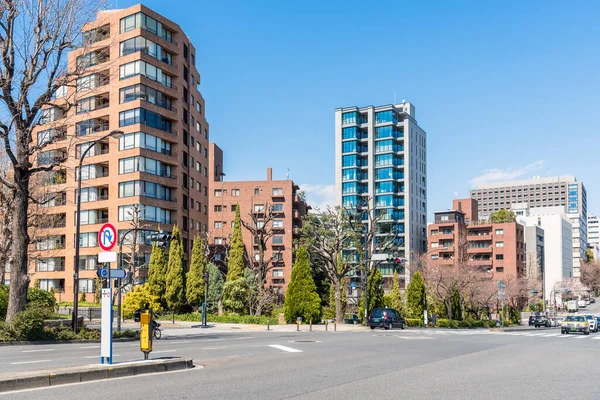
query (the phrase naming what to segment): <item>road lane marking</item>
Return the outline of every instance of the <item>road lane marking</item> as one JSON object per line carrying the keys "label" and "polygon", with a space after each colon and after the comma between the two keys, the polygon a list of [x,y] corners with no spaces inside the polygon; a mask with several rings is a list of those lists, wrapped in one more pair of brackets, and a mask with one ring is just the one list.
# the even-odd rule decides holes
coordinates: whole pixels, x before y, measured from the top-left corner
{"label": "road lane marking", "polygon": [[228,348],[225,346],[221,346],[223,347],[206,347],[200,349],[202,350],[215,350]]}
{"label": "road lane marking", "polygon": [[559,336],[559,338],[572,338],[576,336],[566,334],[564,335]]}
{"label": "road lane marking", "polygon": [[302,350],[291,348],[286,346],[278,345],[269,345],[269,347],[271,347],[288,352],[294,353],[303,352]]}
{"label": "road lane marking", "polygon": [[94,346],[88,346],[78,347],[81,349],[87,349],[100,348],[100,346],[98,345]]}
{"label": "road lane marking", "polygon": [[542,337],[554,337],[562,335],[560,334],[544,334],[546,335],[542,335]]}
{"label": "road lane marking", "polygon": [[599,340],[600,338],[600,336],[596,336],[598,337],[594,337],[591,339],[595,340]]}
{"label": "road lane marking", "polygon": [[21,351],[24,353],[28,353],[41,352],[54,351],[54,349],[40,349],[36,350],[29,350]]}
{"label": "road lane marking", "polygon": [[524,336],[532,337],[544,335],[541,333],[536,333],[534,334],[528,334]]}
{"label": "road lane marking", "polygon": [[577,337],[575,338],[579,339],[586,339],[590,337],[586,335]]}
{"label": "road lane marking", "polygon": [[162,353],[166,353],[177,352],[177,350],[162,350],[158,351],[154,351],[152,352],[153,354]]}
{"label": "road lane marking", "polygon": [[35,360],[34,361],[30,361],[16,362],[10,364],[12,365],[28,364],[37,363],[50,362],[53,360]]}

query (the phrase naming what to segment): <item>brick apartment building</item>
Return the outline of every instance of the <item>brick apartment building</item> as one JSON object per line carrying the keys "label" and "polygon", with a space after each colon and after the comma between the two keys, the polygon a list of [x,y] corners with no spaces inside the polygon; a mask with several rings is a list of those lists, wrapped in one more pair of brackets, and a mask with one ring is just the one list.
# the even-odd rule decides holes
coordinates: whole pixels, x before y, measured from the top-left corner
{"label": "brick apartment building", "polygon": [[[182,231],[185,254],[189,252],[193,238],[208,227],[208,161],[209,127],[205,117],[205,102],[198,88],[200,76],[196,66],[196,50],[180,26],[140,4],[126,9],[103,11],[82,29],[83,45],[69,54],[69,71],[84,70],[75,87],[66,88],[56,95],[58,104],[68,96],[76,105],[63,116],[56,106],[45,109],[34,139],[39,142],[53,140],[37,158],[37,165],[47,164],[57,155],[66,154],[68,158],[61,168],[50,173],[45,178],[46,189],[55,196],[48,202],[44,225],[36,229],[34,242],[31,246],[31,274],[42,289],[60,291],[62,300],[71,300],[73,296],[77,179],[81,176],[82,182],[79,292],[93,293],[98,254],[97,233],[102,223],[112,222],[122,235],[130,226],[132,205],[141,204],[140,218],[147,232],[141,233],[138,266],[149,260],[150,234],[159,228],[170,230],[176,223]],[[85,158],[81,172],[77,167],[81,154],[96,141],[114,130],[122,130],[125,136],[107,138],[94,145]],[[136,280],[144,282],[146,273],[142,267]]]}
{"label": "brick apartment building", "polygon": [[458,199],[453,201],[453,210],[435,212],[435,222],[428,227],[428,240],[429,246],[428,257],[439,265],[450,264],[458,260],[464,260],[471,265],[492,273],[493,279],[500,280],[523,276],[525,264],[524,226],[516,222],[494,224],[478,220],[478,207],[476,199]]}
{"label": "brick apartment building", "polygon": [[[252,223],[251,213],[256,214],[258,224],[268,214],[269,206],[273,214],[272,222],[264,227],[266,231],[273,230],[273,236],[268,240],[264,258],[268,260],[275,256],[272,267],[267,276],[267,286],[282,294],[289,283],[294,259],[293,254],[298,236],[302,217],[308,212],[309,207],[299,194],[299,188],[292,180],[272,180],[272,169],[268,167],[266,181],[244,181],[226,182],[221,179],[211,183],[211,190],[209,194],[209,243],[212,248],[212,260],[226,272],[225,255],[226,249],[230,242],[236,209],[239,205],[242,220],[247,223]],[[243,237],[249,263],[254,262],[258,251],[251,232],[242,226]],[[218,166],[224,165],[218,158],[210,162],[215,166],[213,178],[223,178]],[[213,154],[217,155],[222,154],[215,145],[216,150]]]}

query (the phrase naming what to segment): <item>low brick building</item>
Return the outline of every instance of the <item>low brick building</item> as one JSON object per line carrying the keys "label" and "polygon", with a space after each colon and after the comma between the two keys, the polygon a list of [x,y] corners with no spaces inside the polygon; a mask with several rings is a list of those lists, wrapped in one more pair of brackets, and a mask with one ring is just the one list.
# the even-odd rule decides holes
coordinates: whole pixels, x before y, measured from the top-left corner
{"label": "low brick building", "polygon": [[477,215],[477,201],[473,199],[461,199],[453,201],[453,210],[435,212],[435,222],[428,227],[428,258],[440,265],[449,264],[461,259],[482,270],[491,272],[494,279],[499,280],[522,277],[524,273],[525,259],[524,226],[516,222],[492,224],[487,221],[479,221]]}
{"label": "low brick building", "polygon": [[[253,220],[260,224],[266,220],[265,231],[272,232],[272,236],[268,239],[264,259],[268,260],[274,258],[267,276],[267,286],[282,294],[289,283],[294,260],[293,253],[299,233],[302,217],[308,212],[309,207],[301,196],[299,187],[292,180],[272,180],[272,168],[267,168],[267,179],[263,181],[243,181],[227,182],[222,179],[224,175],[219,169],[223,164],[221,159],[214,159],[209,162],[214,167],[213,181],[209,195],[209,244],[211,248],[211,259],[226,272],[226,254],[232,233],[236,207],[240,207],[241,219],[247,224],[253,224]],[[249,264],[255,262],[258,255],[258,247],[250,230],[242,227],[243,236]],[[222,153],[213,145],[216,151],[212,153],[222,157]],[[273,214],[269,223],[269,208]]]}

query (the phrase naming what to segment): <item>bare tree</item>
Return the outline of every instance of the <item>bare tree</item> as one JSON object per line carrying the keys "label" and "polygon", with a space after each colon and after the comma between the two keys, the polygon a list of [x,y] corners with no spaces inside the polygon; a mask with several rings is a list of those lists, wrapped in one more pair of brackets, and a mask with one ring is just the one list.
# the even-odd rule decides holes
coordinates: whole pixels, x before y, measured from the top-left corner
{"label": "bare tree", "polygon": [[[138,258],[138,252],[140,244],[139,239],[143,236],[143,232],[135,231],[130,233],[124,242],[127,246],[129,250],[128,255],[123,257],[123,261],[125,265],[121,266],[122,269],[126,266],[126,268],[132,277],[131,290],[133,290],[135,286],[135,281],[136,273],[139,269],[144,267],[144,263],[140,264]],[[149,226],[143,222],[143,205],[137,203],[132,206],[130,210],[127,211],[127,218],[130,222],[130,229],[134,229],[143,230]],[[124,280],[124,287],[128,283]]]}
{"label": "bare tree", "polygon": [[249,303],[251,315],[259,315],[271,308],[277,298],[277,294],[270,289],[266,287],[268,273],[277,265],[276,261],[280,259],[281,255],[281,250],[277,249],[272,252],[270,257],[266,257],[267,243],[277,232],[272,223],[276,216],[275,215],[270,204],[266,203],[263,206],[249,212],[249,222],[241,220],[242,225],[250,232],[253,239],[253,244],[256,252],[249,263],[253,276],[255,286],[251,294]]}
{"label": "bare tree", "polygon": [[[71,104],[67,101],[53,101],[53,95],[63,86],[74,86],[79,70],[73,67],[70,73],[67,64],[67,52],[75,47],[81,29],[102,5],[103,1],[73,0],[0,0],[0,55],[2,62],[0,69],[0,104],[4,109],[4,117],[0,123],[0,143],[10,162],[10,179],[0,176],[0,183],[9,188],[13,196],[12,237],[13,243],[9,301],[7,315],[8,322],[19,312],[25,309],[27,288],[30,280],[28,273],[28,247],[30,240],[28,229],[29,203],[31,199],[31,179],[36,173],[53,170],[63,160],[55,159],[44,165],[33,166],[33,157],[53,140],[33,141],[33,131],[42,117],[42,122],[48,122],[54,116],[66,113]],[[51,111],[42,113],[44,107]]]}

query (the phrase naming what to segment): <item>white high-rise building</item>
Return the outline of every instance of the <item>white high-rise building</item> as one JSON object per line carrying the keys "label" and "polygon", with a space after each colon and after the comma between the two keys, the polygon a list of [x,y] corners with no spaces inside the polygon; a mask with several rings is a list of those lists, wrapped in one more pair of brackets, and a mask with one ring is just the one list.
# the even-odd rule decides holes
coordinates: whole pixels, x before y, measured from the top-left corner
{"label": "white high-rise building", "polygon": [[[335,142],[336,200],[337,204],[346,207],[365,207],[368,201],[368,208],[385,216],[377,222],[381,227],[377,240],[381,240],[391,229],[399,233],[396,250],[400,256],[409,258],[411,253],[425,252],[427,248],[426,216],[427,208],[427,148],[426,132],[418,126],[415,116],[415,107],[410,103],[392,105],[339,108],[335,110]],[[393,264],[379,264],[382,275],[393,275]]]}
{"label": "white high-rise building", "polygon": [[595,215],[591,215],[587,217],[588,239],[588,247],[592,250],[595,260],[600,260],[600,218]]}
{"label": "white high-rise building", "polygon": [[528,203],[531,208],[543,208],[559,206],[566,206],[566,213],[572,224],[573,278],[580,278],[579,266],[581,262],[586,260],[585,253],[587,249],[587,193],[584,185],[573,176],[559,176],[557,177],[535,177],[531,179],[504,182],[500,182],[478,185],[476,189],[471,190],[471,198],[478,200],[479,219],[487,219],[492,213],[501,209],[510,210],[512,203]]}

